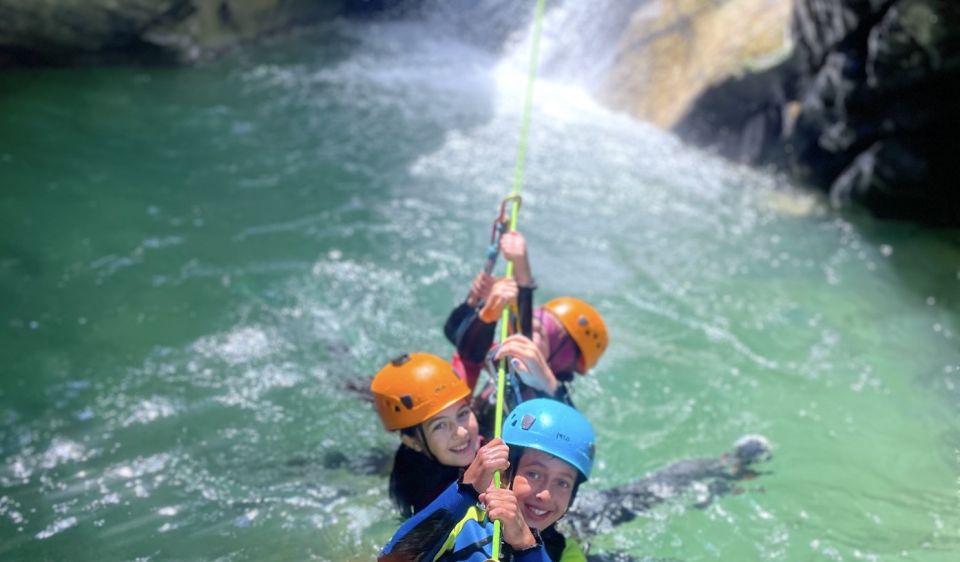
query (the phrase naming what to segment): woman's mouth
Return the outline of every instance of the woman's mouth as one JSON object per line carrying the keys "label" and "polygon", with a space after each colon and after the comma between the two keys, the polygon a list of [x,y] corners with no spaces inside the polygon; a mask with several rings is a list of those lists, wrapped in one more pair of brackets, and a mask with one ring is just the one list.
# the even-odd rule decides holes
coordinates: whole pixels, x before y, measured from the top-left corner
{"label": "woman's mouth", "polygon": [[470,447],[470,442],[468,441],[461,445],[456,447],[448,448],[451,452],[458,455],[463,454],[469,451]]}

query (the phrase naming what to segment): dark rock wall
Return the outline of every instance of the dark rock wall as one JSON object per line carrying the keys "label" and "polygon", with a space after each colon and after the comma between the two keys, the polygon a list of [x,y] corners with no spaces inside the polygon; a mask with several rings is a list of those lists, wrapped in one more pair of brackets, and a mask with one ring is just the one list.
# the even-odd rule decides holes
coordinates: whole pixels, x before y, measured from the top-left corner
{"label": "dark rock wall", "polygon": [[119,61],[176,62],[188,61],[238,42],[280,29],[336,16],[352,5],[363,4],[365,0],[0,0],[0,66],[47,65],[64,65]]}
{"label": "dark rock wall", "polygon": [[707,91],[675,129],[681,136],[701,145],[713,146],[726,155],[746,162],[778,165],[805,182],[827,191],[836,207],[860,203],[879,217],[916,220],[930,224],[960,226],[960,161],[958,135],[960,123],[960,0],[796,0],[791,24],[795,47],[791,59],[762,73],[730,79]]}

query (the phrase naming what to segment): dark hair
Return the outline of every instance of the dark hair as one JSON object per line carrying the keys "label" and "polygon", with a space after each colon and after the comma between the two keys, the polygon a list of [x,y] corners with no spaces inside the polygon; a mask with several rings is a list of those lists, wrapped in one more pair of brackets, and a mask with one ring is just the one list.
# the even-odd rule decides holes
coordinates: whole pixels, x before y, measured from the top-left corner
{"label": "dark hair", "polygon": [[389,494],[403,519],[407,519],[425,507],[459,477],[461,468],[444,465],[401,443],[396,453],[389,481]]}

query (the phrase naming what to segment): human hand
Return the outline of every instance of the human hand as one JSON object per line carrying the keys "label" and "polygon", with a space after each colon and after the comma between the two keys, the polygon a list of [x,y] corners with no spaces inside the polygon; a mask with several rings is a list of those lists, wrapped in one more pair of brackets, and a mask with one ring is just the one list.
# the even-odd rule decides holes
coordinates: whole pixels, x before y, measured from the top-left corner
{"label": "human hand", "polygon": [[510,231],[503,234],[500,239],[500,248],[505,258],[511,261],[516,261],[527,258],[526,245],[523,235],[516,231]]}
{"label": "human hand", "polygon": [[495,438],[478,450],[477,455],[465,471],[463,477],[463,483],[472,485],[478,493],[482,493],[490,487],[496,471],[505,471],[509,466],[509,447],[499,438]]}
{"label": "human hand", "polygon": [[526,385],[553,395],[559,386],[556,377],[537,345],[530,339],[520,334],[516,334],[506,339],[500,346],[494,358],[498,360],[504,357],[510,357],[511,364],[518,375]]}
{"label": "human hand", "polygon": [[509,489],[497,488],[492,486],[479,496],[480,501],[485,504],[487,516],[492,520],[497,520],[501,522],[503,539],[516,550],[523,550],[536,545],[536,539],[523,518],[518,501],[513,491]]}
{"label": "human hand", "polygon": [[511,278],[503,278],[496,281],[486,298],[485,303],[479,314],[480,319],[485,323],[494,323],[500,316],[504,307],[509,304],[516,304],[519,289],[515,280]]}
{"label": "human hand", "polygon": [[500,239],[500,248],[505,258],[513,262],[514,266],[514,276],[519,286],[529,287],[534,284],[528,258],[525,239],[519,232],[511,231],[503,234]]}
{"label": "human hand", "polygon": [[472,307],[476,305],[487,298],[497,278],[483,271],[479,271],[472,282],[471,287],[466,300],[467,304]]}

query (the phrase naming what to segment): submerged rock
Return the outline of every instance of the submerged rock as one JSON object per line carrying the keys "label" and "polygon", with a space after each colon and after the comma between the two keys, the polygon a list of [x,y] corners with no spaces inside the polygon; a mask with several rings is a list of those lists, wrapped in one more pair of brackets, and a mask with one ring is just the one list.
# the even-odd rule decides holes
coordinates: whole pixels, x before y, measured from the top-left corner
{"label": "submerged rock", "polygon": [[715,458],[689,459],[676,462],[642,478],[617,487],[601,491],[588,488],[580,491],[574,506],[560,523],[566,532],[587,543],[591,536],[608,531],[617,525],[630,521],[668,499],[692,495],[696,507],[707,507],[717,496],[739,492],[734,482],[755,478],[758,474],[757,465],[768,461],[772,456],[772,448],[769,441],[763,435],[749,434],[737,440],[730,451]]}

